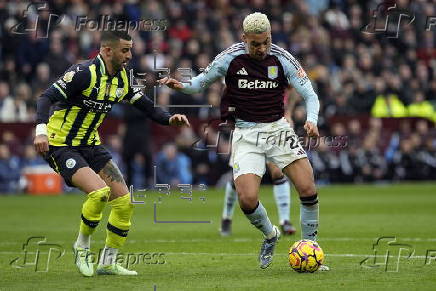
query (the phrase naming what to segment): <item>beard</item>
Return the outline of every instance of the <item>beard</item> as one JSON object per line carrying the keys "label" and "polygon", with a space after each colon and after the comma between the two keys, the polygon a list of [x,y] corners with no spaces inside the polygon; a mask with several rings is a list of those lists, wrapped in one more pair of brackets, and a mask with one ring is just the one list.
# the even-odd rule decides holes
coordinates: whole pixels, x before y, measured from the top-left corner
{"label": "beard", "polygon": [[122,70],[123,66],[123,63],[121,61],[113,60],[112,62],[112,66],[115,71],[118,71]]}

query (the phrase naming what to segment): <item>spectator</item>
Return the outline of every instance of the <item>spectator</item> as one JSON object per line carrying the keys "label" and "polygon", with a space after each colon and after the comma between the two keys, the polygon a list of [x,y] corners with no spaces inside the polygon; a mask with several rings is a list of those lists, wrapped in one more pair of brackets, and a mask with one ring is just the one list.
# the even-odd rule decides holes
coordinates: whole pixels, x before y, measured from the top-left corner
{"label": "spectator", "polygon": [[375,135],[368,134],[364,139],[363,147],[359,151],[358,155],[359,159],[359,163],[361,166],[361,170],[363,181],[368,182],[372,182],[380,180],[384,178],[386,173],[387,167],[386,163],[376,145],[377,141]]}
{"label": "spectator", "polygon": [[20,141],[14,133],[10,130],[5,130],[2,134],[0,144],[3,144],[7,146],[13,156],[20,156],[22,153],[22,145]]}
{"label": "spectator", "polygon": [[37,91],[44,90],[50,86],[51,85],[50,81],[50,68],[48,64],[43,62],[40,62],[36,68],[36,73],[34,78],[32,78],[32,84],[31,86],[33,91]]}
{"label": "spectator", "polygon": [[392,163],[393,173],[393,178],[396,180],[417,180],[420,176],[420,170],[421,166],[415,151],[413,143],[411,139],[405,139],[400,142],[400,147],[398,151],[394,155]]}
{"label": "spectator", "polygon": [[19,158],[15,156],[11,155],[8,147],[4,144],[0,144],[0,193],[15,193],[18,189],[18,185],[20,177],[20,167]]}
{"label": "spectator", "polygon": [[349,143],[354,144],[354,145],[361,144],[362,138],[362,133],[360,121],[358,119],[354,119],[350,121],[348,125],[348,139]]}
{"label": "spectator", "polygon": [[21,168],[37,166],[41,165],[45,165],[47,164],[45,160],[40,156],[37,154],[33,146],[34,145],[26,145],[24,148],[24,155],[22,159],[20,164]]}
{"label": "spectator", "polygon": [[421,117],[426,118],[433,121],[436,115],[435,111],[432,104],[430,102],[426,100],[423,91],[419,91],[415,93],[412,104],[411,103],[408,107],[408,112],[410,117]]}
{"label": "spectator", "polygon": [[162,151],[157,154],[156,161],[156,165],[157,183],[173,185],[174,186],[180,184],[192,184],[191,163],[190,159],[186,155],[182,153],[178,152],[177,146],[173,143],[168,143],[163,146]]}
{"label": "spectator", "polygon": [[50,81],[51,81],[61,76],[63,73],[71,64],[65,54],[64,48],[60,37],[56,37],[56,38],[52,36],[50,39],[50,48],[48,53],[44,60],[44,61],[48,66],[50,70]]}
{"label": "spectator", "polygon": [[417,157],[419,161],[422,166],[421,171],[422,174],[421,179],[424,180],[436,180],[436,146],[433,141],[434,140],[428,139],[425,142],[424,148],[418,152]]}
{"label": "spectator", "polygon": [[1,104],[0,113],[0,121],[5,122],[19,122],[19,121],[23,122],[28,120],[27,115],[27,107],[25,101],[20,98],[20,95],[16,96],[10,96],[10,88],[8,83],[4,82],[0,82],[0,100]]}
{"label": "spectator", "polygon": [[151,132],[150,127],[150,122],[145,114],[131,106],[123,106],[124,112],[125,130],[122,142],[123,144],[122,156],[126,169],[126,181],[128,185],[133,185],[133,177],[136,172],[135,169],[143,165],[141,172],[143,176],[141,180],[144,186],[148,186],[153,183],[152,154],[150,144],[150,136]]}

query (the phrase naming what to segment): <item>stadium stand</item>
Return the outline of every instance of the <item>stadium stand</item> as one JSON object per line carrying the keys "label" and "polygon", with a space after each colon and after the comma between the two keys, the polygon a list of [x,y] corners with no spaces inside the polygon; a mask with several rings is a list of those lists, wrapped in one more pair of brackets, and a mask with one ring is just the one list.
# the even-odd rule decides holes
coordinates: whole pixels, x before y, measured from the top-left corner
{"label": "stadium stand", "polygon": [[[78,17],[84,15],[93,20],[108,14],[115,18],[135,21],[146,19],[160,20],[159,31],[131,31],[134,41],[133,58],[130,65],[135,71],[146,73],[147,92],[159,105],[178,113],[186,113],[193,121],[193,129],[176,132],[151,125],[151,150],[155,157],[161,145],[174,139],[179,151],[191,160],[192,180],[213,185],[228,171],[226,167],[228,147],[228,130],[223,135],[217,125],[205,127],[210,121],[219,119],[219,100],[224,84],[215,84],[202,94],[190,96],[161,88],[155,97],[152,85],[157,77],[156,68],[167,68],[178,77],[185,73],[179,68],[191,68],[193,74],[198,74],[220,52],[240,39],[241,29],[240,24],[244,16],[254,11],[266,13],[271,18],[273,42],[290,51],[304,66],[321,101],[319,125],[323,137],[345,137],[346,145],[334,145],[323,142],[309,151],[319,183],[356,182],[373,182],[407,180],[434,180],[436,171],[436,63],[435,34],[425,32],[425,16],[436,15],[433,1],[415,1],[404,9],[420,12],[413,24],[404,27],[397,38],[387,38],[385,34],[363,33],[362,28],[371,21],[372,11],[377,9],[378,1],[336,0],[300,0],[286,1],[276,0],[230,1],[157,0],[120,2],[116,1],[48,1],[49,11],[37,11],[25,2],[0,0],[0,193],[20,191],[20,170],[35,159],[29,149],[36,111],[36,98],[72,64],[97,55],[99,33],[87,30],[74,30]],[[113,109],[111,125],[103,127],[103,136],[115,135],[114,150],[121,154],[125,109],[121,106]],[[304,105],[300,97],[291,91],[288,106],[297,132],[301,131],[305,116]],[[14,27],[23,22],[38,29],[30,33],[17,34]],[[144,159],[134,157],[134,169],[144,170]],[[145,175],[137,175],[135,184],[148,185]],[[200,105],[211,104],[213,108],[197,107],[181,108],[185,105]],[[61,17],[60,23],[50,22],[50,14]],[[409,1],[397,1],[399,8]],[[386,0],[384,10],[390,2]]]}

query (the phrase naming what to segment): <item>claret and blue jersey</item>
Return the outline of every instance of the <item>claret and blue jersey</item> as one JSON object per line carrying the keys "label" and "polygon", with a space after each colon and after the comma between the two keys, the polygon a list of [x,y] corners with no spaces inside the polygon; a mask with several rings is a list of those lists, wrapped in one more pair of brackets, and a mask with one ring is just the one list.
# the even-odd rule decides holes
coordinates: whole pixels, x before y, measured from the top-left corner
{"label": "claret and blue jersey", "polygon": [[233,45],[219,54],[209,66],[199,75],[190,80],[190,84],[184,83],[184,87],[181,91],[188,94],[197,93],[220,78],[225,78],[226,88],[221,101],[221,111],[223,119],[228,119],[232,113],[234,118],[249,122],[273,122],[283,117],[284,111],[283,97],[285,89],[290,85],[303,97],[306,103],[307,120],[317,124],[319,105],[318,98],[312,87],[311,83],[304,70],[298,62],[290,53],[276,45],[272,44],[270,52],[262,61],[250,57],[245,48],[245,44],[241,42]]}

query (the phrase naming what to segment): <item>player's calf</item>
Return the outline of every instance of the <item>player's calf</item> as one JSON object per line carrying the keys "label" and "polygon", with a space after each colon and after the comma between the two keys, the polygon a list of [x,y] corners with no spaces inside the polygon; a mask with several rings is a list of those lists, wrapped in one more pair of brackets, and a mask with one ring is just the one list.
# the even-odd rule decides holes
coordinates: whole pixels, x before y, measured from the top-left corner
{"label": "player's calf", "polygon": [[80,227],[79,233],[76,241],[73,246],[74,261],[80,273],[86,276],[92,276],[94,272],[93,269],[93,265],[90,254],[90,237],[93,233],[98,225],[102,217],[102,212],[110,196],[110,187],[103,187],[103,188],[90,192],[87,199],[83,204],[82,209]]}
{"label": "player's calf", "polygon": [[97,269],[97,274],[102,275],[136,275],[136,272],[127,270],[116,264],[116,258],[118,253],[118,249],[122,247],[126,241],[127,235],[131,225],[131,221],[130,220],[133,213],[133,205],[130,200],[130,195],[128,192],[126,195],[116,198],[109,202],[112,207],[107,226],[107,234],[105,247],[100,258],[99,265]]}
{"label": "player's calf", "polygon": [[304,197],[300,197],[301,202],[300,211],[300,215],[302,234],[302,238],[311,240],[316,241],[317,237],[318,228],[319,220],[319,208],[318,197],[317,193],[313,194],[314,195]]}
{"label": "player's calf", "polygon": [[99,223],[102,217],[102,212],[109,198],[110,194],[110,188],[106,186],[100,189],[90,192],[87,199],[84,203],[82,207],[81,220],[79,234],[75,246],[82,248],[90,249],[90,237],[95,230]]}
{"label": "player's calf", "polygon": [[315,195],[317,191],[314,182],[312,183],[313,182],[301,185],[296,185],[296,188],[299,194],[301,200],[301,197],[309,197],[314,195],[315,192]]}

